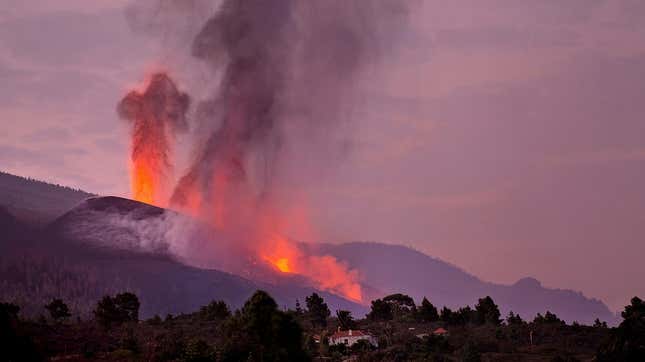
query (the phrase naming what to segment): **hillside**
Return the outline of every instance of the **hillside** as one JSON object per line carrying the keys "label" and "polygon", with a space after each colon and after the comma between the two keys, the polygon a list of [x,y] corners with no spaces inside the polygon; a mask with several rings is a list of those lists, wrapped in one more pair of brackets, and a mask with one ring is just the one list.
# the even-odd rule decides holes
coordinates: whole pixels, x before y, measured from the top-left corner
{"label": "hillside", "polygon": [[[352,310],[356,314],[365,314],[366,308],[331,294],[315,290],[295,278],[288,278],[269,283],[252,280],[218,270],[192,267],[181,262],[161,243],[152,248],[134,246],[140,235],[132,231],[147,219],[154,223],[154,218],[164,214],[166,210],[122,198],[107,197],[87,199],[43,229],[33,227],[18,220],[5,210],[0,210],[0,224],[5,232],[0,245],[0,299],[21,305],[24,315],[36,316],[44,312],[43,307],[51,298],[63,298],[75,313],[88,318],[96,302],[104,295],[127,290],[136,293],[141,301],[141,313],[143,317],[190,312],[214,300],[222,300],[236,309],[257,289],[269,291],[281,306],[293,307],[296,302],[315,292],[322,294],[332,308]],[[112,223],[114,215],[124,215],[125,224]],[[146,234],[146,240],[154,237],[150,234]],[[68,233],[74,229],[78,233]]]}
{"label": "hillside", "polygon": [[[117,197],[86,198],[91,194],[0,173],[1,188],[0,205],[7,205],[4,210],[0,207],[0,225],[5,231],[0,246],[2,253],[0,260],[0,298],[16,298],[32,304],[36,310],[47,297],[60,296],[76,300],[78,309],[87,312],[90,305],[104,293],[133,288],[142,294],[144,313],[174,313],[192,309],[214,298],[222,298],[235,307],[256,288],[263,288],[271,291],[281,305],[291,305],[313,291],[303,278],[273,274],[232,253],[221,238],[218,243],[215,230],[192,230],[191,238],[182,230],[175,230],[176,222],[181,216],[167,210]],[[333,255],[361,273],[368,300],[399,292],[409,294],[418,302],[426,295],[437,306],[445,305],[452,308],[475,304],[478,298],[489,295],[499,304],[504,314],[511,310],[525,318],[550,310],[565,320],[591,324],[596,317],[613,324],[616,316],[600,301],[588,298],[576,291],[544,288],[536,279],[525,278],[512,285],[500,285],[483,281],[450,264],[403,246],[355,242],[357,243],[308,245],[317,253]],[[350,309],[361,316],[366,308],[327,293],[332,308]],[[32,225],[53,219],[44,231]],[[169,237],[179,237],[178,242],[171,243]],[[383,267],[396,264],[396,268]]]}
{"label": "hillside", "polygon": [[[504,315],[510,311],[518,313],[525,318],[532,318],[538,313],[544,313],[547,309],[569,322],[576,321],[582,323],[592,324],[596,317],[611,324],[616,321],[616,317],[605,304],[598,300],[587,298],[577,291],[545,288],[534,278],[525,278],[512,285],[503,285],[485,282],[448,263],[403,246],[364,242],[342,244],[322,244],[315,247],[319,253],[330,254],[347,263],[352,267],[361,270],[365,282],[386,294],[400,292],[408,294],[418,302],[425,296],[438,306],[446,305],[452,308],[475,304],[479,298],[489,295],[499,304]],[[383,265],[396,265],[396,268],[384,268]]]}
{"label": "hillside", "polygon": [[81,201],[87,198],[95,195],[79,190],[22,177],[2,172],[0,172],[0,206],[3,206],[15,216],[20,219],[28,222],[43,225],[50,222],[70,209]]}

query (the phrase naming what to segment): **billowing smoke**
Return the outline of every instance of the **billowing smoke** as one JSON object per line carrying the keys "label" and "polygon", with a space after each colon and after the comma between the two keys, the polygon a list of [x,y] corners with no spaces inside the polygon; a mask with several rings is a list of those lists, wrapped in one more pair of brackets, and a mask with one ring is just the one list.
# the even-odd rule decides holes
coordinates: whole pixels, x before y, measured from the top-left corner
{"label": "billowing smoke", "polygon": [[[225,0],[192,39],[191,55],[207,67],[201,75],[212,83],[211,90],[197,105],[194,113],[197,132],[193,143],[192,160],[173,191],[169,206],[189,213],[229,235],[232,247],[241,249],[246,257],[253,254],[250,264],[267,263],[282,272],[304,275],[323,289],[337,292],[355,300],[362,300],[358,274],[331,256],[310,255],[296,243],[286,237],[283,225],[296,222],[307,224],[303,213],[286,214],[282,211],[288,200],[276,194],[285,190],[284,181],[295,174],[290,163],[296,156],[307,160],[305,167],[323,169],[326,157],[341,150],[337,136],[352,117],[352,108],[361,72],[384,53],[405,18],[407,1],[381,0],[348,1],[344,0],[299,1],[295,0]],[[163,98],[163,104],[178,112],[169,112],[179,117],[149,117],[146,111],[140,111],[146,104],[146,94],[128,96],[120,105],[122,117],[135,120],[135,136],[142,129],[142,138],[167,141],[154,135],[160,130],[141,121],[163,127],[183,124],[187,101],[172,84],[173,95]],[[161,1],[152,13],[157,14],[165,9],[163,19],[186,16],[189,9],[198,10],[204,1],[190,0],[180,4]],[[157,29],[156,21],[142,21],[146,18],[136,11],[130,11],[131,20],[145,23],[142,28]],[[163,152],[160,165],[165,167],[167,159]],[[167,150],[165,142],[159,150]],[[307,209],[298,204],[296,210]]]}
{"label": "billowing smoke", "polygon": [[[210,65],[212,72],[223,72],[222,80],[213,96],[201,104],[200,121],[215,126],[196,152],[194,161],[175,189],[172,200],[175,205],[210,209],[209,213],[222,218],[228,218],[221,211],[236,209],[224,204],[241,202],[236,195],[254,193],[262,197],[271,192],[275,176],[280,170],[284,144],[288,142],[294,128],[300,130],[297,137],[319,138],[329,134],[331,127],[340,123],[351,106],[351,91],[355,75],[367,61],[372,60],[383,51],[381,37],[393,31],[384,29],[405,14],[404,2],[380,1],[360,1],[230,0],[224,2],[216,14],[208,20],[193,41],[192,54]],[[331,150],[335,145],[327,140],[321,144]],[[222,195],[233,196],[235,200],[224,200]]]}
{"label": "billowing smoke", "polygon": [[176,134],[187,130],[186,114],[189,104],[189,96],[179,91],[175,84],[167,75],[159,73],[152,76],[146,90],[142,93],[135,91],[130,92],[122,99],[117,108],[120,118],[128,121],[132,124],[131,147],[132,175],[132,186],[133,196],[136,200],[153,204],[164,204],[164,185],[170,176],[171,164],[170,160],[171,144]]}

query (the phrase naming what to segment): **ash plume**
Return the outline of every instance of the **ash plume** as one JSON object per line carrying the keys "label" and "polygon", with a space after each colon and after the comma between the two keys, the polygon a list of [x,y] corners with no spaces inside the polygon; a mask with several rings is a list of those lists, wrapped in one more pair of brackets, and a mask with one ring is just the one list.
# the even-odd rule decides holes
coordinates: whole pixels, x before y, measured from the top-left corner
{"label": "ash plume", "polygon": [[222,79],[215,93],[203,103],[200,122],[213,125],[212,130],[195,152],[194,160],[175,189],[171,202],[179,206],[194,203],[204,206],[222,203],[221,194],[248,194],[251,183],[260,197],[270,192],[285,155],[281,152],[290,137],[311,138],[312,143],[332,148],[331,140],[318,140],[331,133],[329,129],[346,119],[344,112],[351,106],[352,82],[362,66],[379,56],[384,50],[385,39],[395,32],[388,28],[405,17],[405,2],[367,0],[358,2],[336,0],[314,1],[281,0],[275,1],[252,0],[229,0],[223,2],[216,14],[206,22],[193,41],[192,55],[203,61],[215,72],[222,72]]}
{"label": "ash plume", "polygon": [[[225,235],[217,242],[235,258],[228,258],[220,253],[208,254],[209,245],[185,253],[187,259],[203,260],[204,255],[233,264],[227,271],[250,270],[270,266],[273,271],[303,276],[324,290],[332,291],[357,301],[363,300],[359,273],[332,256],[312,254],[284,234],[293,223],[308,229],[307,211],[298,196],[285,195],[285,191],[299,182],[292,179],[318,172],[341,147],[337,139],[347,137],[344,126],[350,121],[362,71],[386,53],[406,18],[408,0],[348,0],[224,0],[191,40],[191,61],[184,60],[177,68],[191,75],[197,75],[209,84],[194,93],[200,95],[194,114],[195,129],[191,162],[175,187],[170,202],[171,207],[190,214]],[[195,9],[209,9],[204,0],[187,0],[183,2],[159,1],[152,15],[168,25],[168,33],[186,34],[195,24],[183,26],[180,19]],[[130,21],[142,21],[142,27],[156,33],[161,24],[153,19],[149,21],[135,8],[130,14]],[[171,36],[171,42],[181,49],[185,48]],[[170,58],[177,57],[177,49],[170,49]],[[194,61],[199,66],[187,68],[183,65]]]}
{"label": "ash plume", "polygon": [[130,122],[132,127],[131,150],[131,158],[134,170],[132,183],[135,199],[149,203],[162,202],[163,180],[167,178],[171,166],[170,159],[171,143],[175,134],[186,131],[188,127],[186,120],[186,114],[189,104],[189,99],[188,95],[179,91],[176,85],[166,74],[158,73],[152,76],[146,90],[142,93],[133,90],[123,98],[118,105],[117,110],[119,117]]}

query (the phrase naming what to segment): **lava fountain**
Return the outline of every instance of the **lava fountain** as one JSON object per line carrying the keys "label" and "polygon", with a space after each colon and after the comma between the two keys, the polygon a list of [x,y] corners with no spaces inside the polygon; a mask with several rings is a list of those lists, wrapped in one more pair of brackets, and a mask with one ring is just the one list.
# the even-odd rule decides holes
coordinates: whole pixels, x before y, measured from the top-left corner
{"label": "lava fountain", "polygon": [[171,152],[175,134],[187,130],[187,124],[185,114],[189,105],[189,99],[186,94],[179,92],[175,84],[166,74],[158,73],[151,76],[144,92],[131,91],[120,102],[117,109],[120,118],[129,121],[132,127],[131,134],[131,181],[132,197],[138,201],[163,206],[167,203],[168,181],[171,170]]}

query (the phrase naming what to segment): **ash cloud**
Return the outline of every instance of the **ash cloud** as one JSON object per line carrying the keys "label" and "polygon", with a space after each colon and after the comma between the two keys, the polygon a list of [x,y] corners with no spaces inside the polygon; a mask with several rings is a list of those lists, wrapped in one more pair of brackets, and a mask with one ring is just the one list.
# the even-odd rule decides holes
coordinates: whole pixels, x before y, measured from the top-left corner
{"label": "ash cloud", "polygon": [[[176,188],[172,200],[175,204],[184,205],[192,197],[210,201],[213,191],[221,192],[222,183],[232,193],[254,193],[262,198],[271,193],[273,184],[287,165],[285,147],[291,147],[290,152],[312,152],[320,161],[324,152],[335,153],[335,127],[350,119],[354,82],[361,69],[384,53],[397,30],[401,28],[407,13],[407,2],[383,1],[294,1],[233,0],[223,2],[214,16],[209,19],[195,37],[192,44],[192,55],[207,64],[213,74],[222,73],[219,87],[199,106],[198,121],[212,130],[195,151],[194,160]],[[221,179],[215,180],[213,175],[221,175]]]}

